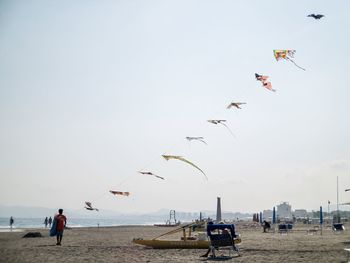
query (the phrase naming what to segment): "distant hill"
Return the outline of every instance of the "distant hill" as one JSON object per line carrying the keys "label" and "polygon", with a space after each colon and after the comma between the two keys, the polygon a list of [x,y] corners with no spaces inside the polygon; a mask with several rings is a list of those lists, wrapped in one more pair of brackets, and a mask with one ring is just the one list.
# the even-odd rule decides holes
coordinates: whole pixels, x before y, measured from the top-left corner
{"label": "distant hill", "polygon": [[[83,209],[71,210],[73,209],[65,209],[64,213],[68,215],[72,218],[102,218],[111,219],[115,218],[122,219],[134,219],[141,218],[144,220],[148,220],[151,222],[164,222],[169,219],[169,215],[170,209],[163,208],[155,212],[143,213],[137,213],[139,214],[132,213],[128,214],[110,210],[106,210],[102,209],[98,212],[94,211],[90,211]],[[40,218],[48,216],[52,216],[56,214],[58,210],[49,208],[41,207],[13,206],[8,206],[0,205],[0,217],[4,218],[12,216],[19,218],[19,217],[26,218]],[[198,212],[186,212],[176,211],[176,219],[185,222],[189,222],[194,220],[199,219],[200,213]],[[251,218],[253,214],[245,213],[222,212],[222,218],[227,220],[238,219],[236,218],[243,219]],[[211,217],[209,218],[215,219],[216,215],[214,211],[203,211],[201,215],[205,218]]]}

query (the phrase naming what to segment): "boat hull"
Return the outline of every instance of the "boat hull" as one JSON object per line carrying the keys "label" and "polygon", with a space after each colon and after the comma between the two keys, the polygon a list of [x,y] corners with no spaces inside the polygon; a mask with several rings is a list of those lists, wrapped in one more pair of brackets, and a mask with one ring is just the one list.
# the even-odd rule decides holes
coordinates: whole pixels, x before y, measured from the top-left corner
{"label": "boat hull", "polygon": [[142,245],[149,247],[151,247],[157,249],[208,249],[209,247],[210,242],[207,240],[185,240],[187,241],[181,240],[152,240],[138,239],[134,239],[133,242],[137,244]]}

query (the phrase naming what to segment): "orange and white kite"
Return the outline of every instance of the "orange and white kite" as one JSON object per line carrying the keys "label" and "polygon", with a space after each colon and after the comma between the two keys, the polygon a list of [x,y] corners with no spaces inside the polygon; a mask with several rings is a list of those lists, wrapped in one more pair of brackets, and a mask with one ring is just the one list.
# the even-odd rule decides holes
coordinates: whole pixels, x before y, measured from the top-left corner
{"label": "orange and white kite", "polygon": [[130,192],[115,191],[111,190],[109,192],[115,195],[129,196],[130,194]]}
{"label": "orange and white kite", "polygon": [[160,179],[164,180],[166,179],[162,177],[152,173],[153,172],[149,172],[139,171],[140,174],[146,175],[150,175]]}

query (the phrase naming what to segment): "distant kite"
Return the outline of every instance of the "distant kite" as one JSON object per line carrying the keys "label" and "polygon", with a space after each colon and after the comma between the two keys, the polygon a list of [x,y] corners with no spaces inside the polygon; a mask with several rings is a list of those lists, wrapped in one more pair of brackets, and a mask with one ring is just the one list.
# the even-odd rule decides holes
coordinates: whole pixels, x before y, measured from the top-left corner
{"label": "distant kite", "polygon": [[96,208],[93,208],[91,202],[85,202],[86,207],[85,205],[84,209],[85,208],[88,210],[93,210],[100,211]]}
{"label": "distant kite", "polygon": [[350,189],[345,189],[345,192],[350,191]]}
{"label": "distant kite", "polygon": [[160,179],[165,180],[163,177],[156,175],[151,172],[146,172],[140,171],[138,172],[144,175],[150,175],[156,177]]}
{"label": "distant kite", "polygon": [[115,195],[129,196],[130,194],[130,192],[126,192],[116,191],[110,190],[109,192]]}
{"label": "distant kite", "polygon": [[202,169],[201,169],[193,163],[189,161],[181,156],[169,155],[162,155],[163,158],[168,161],[168,160],[173,159],[175,159],[185,162],[199,170],[205,177],[208,181],[208,179],[206,175],[203,171]]}
{"label": "distant kite", "polygon": [[203,142],[204,144],[208,144],[204,141],[204,138],[202,137],[187,137],[185,138],[189,141],[195,140]]}
{"label": "distant kite", "polygon": [[237,109],[241,109],[240,105],[247,104],[244,102],[231,102],[227,107],[227,109],[230,109],[232,107],[236,107]]}
{"label": "distant kite", "polygon": [[262,82],[263,86],[264,87],[274,92],[276,92],[276,90],[272,88],[272,85],[270,81],[268,81],[269,76],[266,76],[260,75],[256,73],[255,72],[255,76],[257,80]]}
{"label": "distant kite", "polygon": [[294,58],[294,54],[297,52],[294,50],[273,50],[274,56],[277,61],[284,59],[289,61],[293,63],[294,65],[303,70],[305,70],[305,69],[297,65],[292,58]]}
{"label": "distant kite", "polygon": [[208,122],[215,124],[223,124],[223,126],[225,121],[226,123],[226,120],[208,120]]}
{"label": "distant kite", "polygon": [[321,19],[321,18],[325,16],[321,14],[314,15],[316,14],[311,14],[306,17],[312,17],[317,20]]}
{"label": "distant kite", "polygon": [[229,127],[225,124],[226,120],[206,120],[209,122],[213,124],[221,124],[226,127],[233,137],[235,137],[235,136]]}

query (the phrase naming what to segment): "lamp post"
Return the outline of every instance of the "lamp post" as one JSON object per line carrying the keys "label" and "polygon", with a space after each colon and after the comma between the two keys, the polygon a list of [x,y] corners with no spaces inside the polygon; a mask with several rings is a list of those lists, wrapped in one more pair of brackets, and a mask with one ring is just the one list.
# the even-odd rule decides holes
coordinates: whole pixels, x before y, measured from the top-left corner
{"label": "lamp post", "polygon": [[330,222],[330,202],[328,199],[328,214],[329,224]]}

